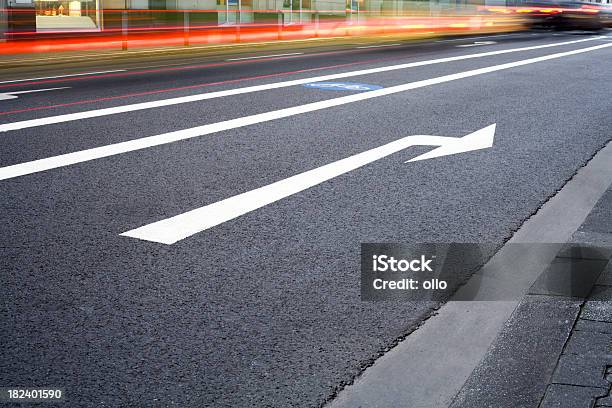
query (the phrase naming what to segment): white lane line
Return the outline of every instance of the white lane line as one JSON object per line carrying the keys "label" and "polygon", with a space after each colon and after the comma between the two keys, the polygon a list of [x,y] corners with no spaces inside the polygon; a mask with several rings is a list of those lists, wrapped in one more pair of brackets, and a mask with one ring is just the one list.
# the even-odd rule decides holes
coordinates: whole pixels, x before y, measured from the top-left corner
{"label": "white lane line", "polygon": [[382,67],[300,79],[219,91],[186,96],[100,109],[60,115],[3,124],[0,124],[0,132],[10,131],[73,121],[135,111],[206,100],[261,91],[276,89],[314,82],[327,81],[343,78],[358,76],[404,69],[423,66],[498,55],[516,52],[527,51],[567,45],[591,41],[602,38],[601,36],[591,38],[540,45],[457,56]]}
{"label": "white lane line", "polygon": [[337,177],[412,146],[442,146],[426,154],[419,156],[409,161],[415,161],[487,148],[492,146],[496,124],[494,124],[462,137],[450,137],[423,135],[406,136],[400,139],[364,152],[322,166],[256,189],[237,195],[176,216],[125,232],[120,235],[169,245],[210,228],[243,215]]}
{"label": "white lane line", "polygon": [[387,47],[398,46],[403,45],[400,43],[397,43],[393,44],[386,44],[378,45],[360,46],[354,48],[361,49],[378,48]]}
{"label": "white lane line", "polygon": [[224,61],[238,61],[243,60],[260,59],[267,58],[280,57],[289,56],[302,55],[305,53],[301,52],[296,52],[298,53],[293,53],[275,54],[271,55],[255,56],[247,57],[235,58],[227,59]]}
{"label": "white lane line", "polygon": [[600,45],[496,65],[390,87],[306,104],[298,106],[262,113],[186,129],[84,150],[13,165],[0,168],[0,180],[3,180],[101,158],[161,145],[246,126],[270,121],[351,103],[370,99],[442,83],[535,63],[612,47],[612,43],[606,43]]}
{"label": "white lane line", "polygon": [[72,74],[60,75],[52,76],[21,79],[4,81],[0,81],[0,84],[4,84],[13,83],[33,81],[51,79],[65,78],[83,76],[102,74],[109,73],[125,72],[128,70],[122,69],[114,70],[102,71],[82,73]]}
{"label": "white lane line", "polygon": [[458,45],[455,47],[470,47],[479,46],[496,44],[498,42],[492,41],[477,41],[471,44],[466,44]]}
{"label": "white lane line", "polygon": [[17,99],[18,97],[14,95],[16,95],[33,93],[50,91],[57,90],[65,89],[69,89],[71,87],[55,87],[57,88],[38,89],[32,90],[16,91],[14,92],[0,93],[0,100],[2,100]]}
{"label": "white lane line", "polygon": [[[465,41],[469,41],[477,39],[497,38],[502,37],[504,37],[515,36],[519,34],[514,33],[516,34],[507,34],[493,35],[487,36],[471,37],[467,37],[454,39],[440,40],[434,42],[438,43],[451,42]],[[534,35],[539,35],[537,34],[531,34]]]}

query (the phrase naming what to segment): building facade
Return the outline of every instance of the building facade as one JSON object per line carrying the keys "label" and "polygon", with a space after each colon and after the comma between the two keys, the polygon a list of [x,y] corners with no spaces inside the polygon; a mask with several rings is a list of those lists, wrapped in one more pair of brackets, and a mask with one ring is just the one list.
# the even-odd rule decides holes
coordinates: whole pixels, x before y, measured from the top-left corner
{"label": "building facade", "polygon": [[456,10],[465,9],[472,5],[463,0],[263,0],[0,0],[5,3],[4,23],[0,19],[0,33],[5,32],[9,38],[11,33],[55,33],[60,32],[91,33],[120,28],[125,24],[126,14],[129,21],[129,27],[144,28],[174,27],[184,25],[184,15],[187,11],[191,25],[228,25],[254,23],[290,24],[303,23],[328,19],[346,19],[363,21],[372,16],[431,15],[437,15],[442,10]]}

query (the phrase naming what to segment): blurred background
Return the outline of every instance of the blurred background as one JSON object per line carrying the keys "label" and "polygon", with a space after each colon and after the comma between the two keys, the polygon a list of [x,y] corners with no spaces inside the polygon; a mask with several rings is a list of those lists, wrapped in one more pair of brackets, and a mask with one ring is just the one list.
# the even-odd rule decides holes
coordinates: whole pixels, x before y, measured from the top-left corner
{"label": "blurred background", "polygon": [[577,2],[541,0],[256,0],[0,0],[0,55],[107,49],[121,50],[152,47],[180,47],[202,44],[257,43],[312,39],[333,41],[340,38],[353,37],[413,38],[465,34],[505,32],[537,27],[572,28],[597,30],[607,25],[611,0],[591,0],[587,2]]}

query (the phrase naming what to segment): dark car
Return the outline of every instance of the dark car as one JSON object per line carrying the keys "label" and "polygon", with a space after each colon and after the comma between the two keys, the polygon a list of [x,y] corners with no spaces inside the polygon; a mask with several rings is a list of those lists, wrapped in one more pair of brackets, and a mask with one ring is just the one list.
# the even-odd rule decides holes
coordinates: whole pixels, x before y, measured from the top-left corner
{"label": "dark car", "polygon": [[572,1],[538,1],[527,4],[525,8],[518,8],[517,11],[522,12],[529,17],[532,26],[537,27],[553,28],[559,30],[584,30],[597,31],[603,29],[610,18],[609,10],[601,5],[591,3]]}
{"label": "dark car", "polygon": [[612,28],[612,4],[608,4],[606,5],[602,5],[601,8],[601,12],[600,10],[601,16],[600,16],[603,26],[608,27]]}

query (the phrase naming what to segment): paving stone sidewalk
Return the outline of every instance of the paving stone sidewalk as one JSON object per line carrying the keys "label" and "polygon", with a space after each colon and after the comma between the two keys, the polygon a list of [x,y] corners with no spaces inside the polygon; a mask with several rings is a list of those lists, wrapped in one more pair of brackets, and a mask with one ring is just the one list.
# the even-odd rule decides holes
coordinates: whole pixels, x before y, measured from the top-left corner
{"label": "paving stone sidewalk", "polygon": [[540,276],[520,303],[490,348],[483,360],[470,376],[451,404],[452,408],[476,407],[515,408],[573,408],[612,407],[612,260],[612,186],[603,196],[565,248],[561,250],[549,268]]}
{"label": "paving stone sidewalk", "polygon": [[[565,407],[612,407],[611,385],[612,381],[612,261],[610,261],[601,274],[584,302],[580,305],[580,312],[558,362],[541,404],[540,408]],[[612,247],[612,189],[609,189],[600,200],[572,239],[573,243],[608,247]]]}
{"label": "paving stone sidewalk", "polygon": [[612,380],[612,265],[611,262],[589,297],[581,306],[581,310],[557,364],[540,406],[541,408],[564,407],[584,407],[605,406],[612,407],[612,397],[610,393],[610,384]]}

